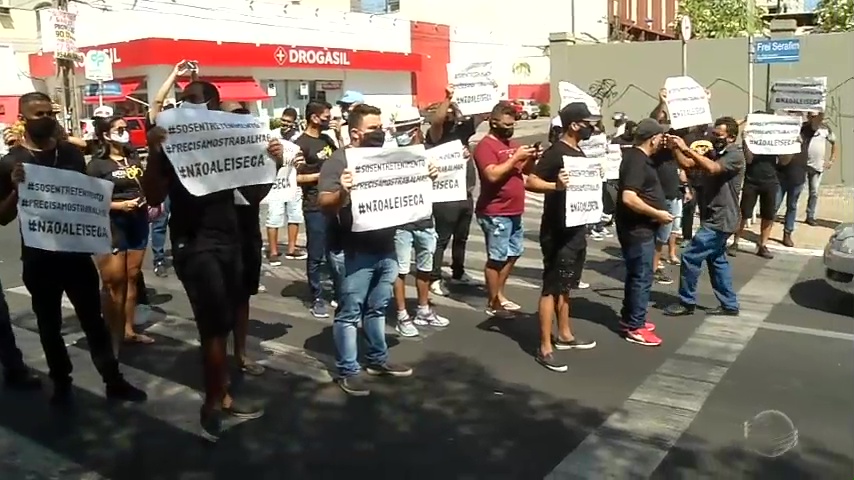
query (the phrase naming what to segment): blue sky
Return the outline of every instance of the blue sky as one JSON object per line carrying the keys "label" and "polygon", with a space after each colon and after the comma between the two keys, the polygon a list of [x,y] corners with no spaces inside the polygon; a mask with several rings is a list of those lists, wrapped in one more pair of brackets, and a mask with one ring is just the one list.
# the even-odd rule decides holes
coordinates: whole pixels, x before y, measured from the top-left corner
{"label": "blue sky", "polygon": [[805,6],[805,10],[808,11],[813,11],[816,7],[819,2],[819,0],[805,0],[804,4]]}

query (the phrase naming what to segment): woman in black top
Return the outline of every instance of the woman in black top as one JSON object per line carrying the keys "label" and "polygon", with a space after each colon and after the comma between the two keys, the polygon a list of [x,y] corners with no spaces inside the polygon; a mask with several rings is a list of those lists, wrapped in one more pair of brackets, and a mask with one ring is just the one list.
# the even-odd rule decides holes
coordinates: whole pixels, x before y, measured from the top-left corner
{"label": "woman in black top", "polygon": [[103,310],[111,331],[116,353],[122,341],[147,344],[153,342],[152,338],[133,332],[134,318],[137,301],[137,282],[148,239],[149,229],[144,197],[140,182],[143,175],[143,169],[139,158],[129,146],[129,133],[125,121],[119,116],[96,121],[95,134],[100,147],[87,166],[87,175],[114,182],[110,216],[113,246],[112,254],[96,256],[96,261],[102,281],[104,302]]}

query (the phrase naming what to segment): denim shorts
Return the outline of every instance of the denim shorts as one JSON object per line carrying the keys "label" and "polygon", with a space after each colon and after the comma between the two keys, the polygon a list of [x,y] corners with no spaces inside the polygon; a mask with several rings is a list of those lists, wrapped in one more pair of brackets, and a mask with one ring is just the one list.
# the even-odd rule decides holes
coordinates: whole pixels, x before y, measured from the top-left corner
{"label": "denim shorts", "polygon": [[284,203],[278,202],[273,202],[268,204],[266,223],[266,228],[281,228],[291,224],[299,224],[303,223],[303,218],[302,199],[299,198],[293,201]]}
{"label": "denim shorts", "polygon": [[433,268],[433,256],[436,248],[437,236],[434,228],[411,230],[398,229],[395,234],[395,247],[399,270],[399,275],[405,275],[409,273],[413,250],[415,251],[416,269],[419,272],[432,272]]}
{"label": "denim shorts", "polygon": [[676,199],[668,200],[665,201],[665,208],[674,218],[671,223],[659,226],[656,232],[656,242],[662,245],[668,243],[671,236],[672,232],[681,230],[682,205],[682,201],[681,197]]}
{"label": "denim shorts", "polygon": [[524,250],[524,242],[522,216],[491,216],[477,214],[477,221],[483,232],[486,240],[488,259],[494,262],[505,262],[511,257],[520,257]]}

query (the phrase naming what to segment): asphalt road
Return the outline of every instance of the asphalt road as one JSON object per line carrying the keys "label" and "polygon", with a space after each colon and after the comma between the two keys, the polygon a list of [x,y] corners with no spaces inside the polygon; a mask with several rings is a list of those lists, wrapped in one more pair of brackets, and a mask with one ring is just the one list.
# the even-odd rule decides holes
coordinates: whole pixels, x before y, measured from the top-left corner
{"label": "asphalt road", "polygon": [[[563,353],[570,365],[569,373],[553,373],[536,364],[530,355],[537,343],[536,308],[541,268],[536,233],[542,203],[533,195],[528,199],[526,250],[508,286],[508,294],[525,312],[514,320],[493,320],[483,315],[483,291],[476,287],[454,290],[450,298],[435,298],[436,309],[453,322],[446,329],[423,329],[420,339],[401,339],[388,327],[392,359],[413,365],[416,374],[408,379],[378,382],[370,398],[348,398],[331,381],[327,367],[333,354],[330,321],[311,318],[301,300],[306,292],[303,261],[267,268],[262,281],[268,291],[252,299],[251,353],[269,367],[263,377],[234,381],[239,390],[267,402],[263,419],[234,424],[215,447],[202,441],[196,426],[201,380],[190,309],[177,279],[146,276],[156,308],[146,331],[157,343],[124,348],[121,360],[128,378],[149,390],[149,403],[133,406],[107,405],[71,310],[67,308],[66,339],[74,360],[77,407],[72,413],[52,412],[47,403],[48,391],[29,394],[0,391],[0,479],[196,480],[240,477],[253,480],[367,478],[448,479],[631,478],[822,479],[851,478],[854,461],[852,357],[854,299],[823,284],[820,259],[782,255],[769,261],[743,253],[733,263],[743,311],[740,318],[662,317],[660,306],[673,302],[676,286],[655,286],[650,317],[665,343],[657,349],[629,345],[614,332],[621,295],[622,268],[616,241],[591,242],[584,278],[592,288],[575,292],[572,310],[577,334],[598,341],[596,350]],[[25,288],[21,287],[17,227],[0,228],[0,273],[19,343],[32,367],[47,372]],[[479,228],[473,226],[466,265],[476,277],[483,266],[485,247]],[[705,275],[701,281],[700,304],[713,308],[715,299]]]}

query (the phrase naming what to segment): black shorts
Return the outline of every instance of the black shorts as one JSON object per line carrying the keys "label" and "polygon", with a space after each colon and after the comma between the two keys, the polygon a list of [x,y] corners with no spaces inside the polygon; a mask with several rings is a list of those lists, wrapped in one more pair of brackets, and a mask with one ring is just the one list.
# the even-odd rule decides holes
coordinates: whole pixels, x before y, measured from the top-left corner
{"label": "black shorts", "polygon": [[243,266],[242,282],[242,293],[244,297],[248,297],[257,294],[259,290],[262,261],[262,255],[263,241],[259,238],[242,242],[241,249],[242,262]]}
{"label": "black shorts", "polygon": [[547,228],[541,228],[540,235],[540,242],[543,259],[543,272],[542,276],[543,282],[542,295],[552,295],[568,293],[571,289],[576,288],[580,280],[586,258],[586,227],[582,226],[557,232],[551,231]]}
{"label": "black shorts", "polygon": [[149,232],[149,223],[145,214],[140,211],[131,213],[114,213],[111,217],[111,223],[112,245],[114,252],[119,252],[139,250],[145,250],[148,244]]}
{"label": "black shorts", "polygon": [[763,220],[772,221],[776,218],[776,199],[779,186],[775,183],[760,185],[748,182],[744,182],[740,204],[741,214],[742,218],[746,219],[750,218],[758,200],[759,206],[759,218]]}
{"label": "black shorts", "polygon": [[221,248],[193,251],[189,247],[173,248],[173,264],[176,274],[183,285],[192,309],[201,339],[228,336],[234,327],[239,306],[245,301],[244,288],[242,284],[243,274],[242,256],[238,245],[231,248]]}

